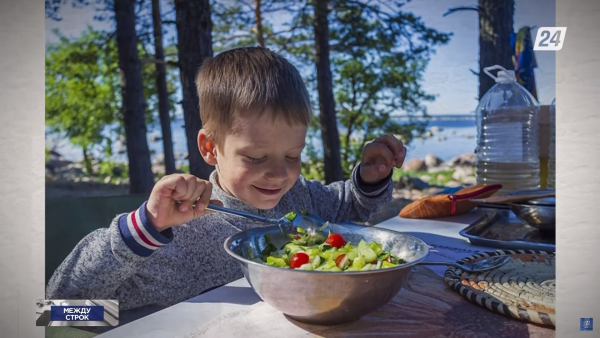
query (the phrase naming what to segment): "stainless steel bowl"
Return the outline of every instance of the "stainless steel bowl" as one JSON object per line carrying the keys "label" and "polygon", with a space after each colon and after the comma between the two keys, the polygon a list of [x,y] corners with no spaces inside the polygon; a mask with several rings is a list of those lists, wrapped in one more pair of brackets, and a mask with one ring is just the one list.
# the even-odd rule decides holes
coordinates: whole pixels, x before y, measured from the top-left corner
{"label": "stainless steel bowl", "polygon": [[532,226],[542,231],[555,231],[556,226],[555,217],[555,206],[549,205],[530,204],[518,203],[509,203],[509,205],[514,214],[523,221]]}
{"label": "stainless steel bowl", "polygon": [[[555,231],[555,197],[549,197],[545,198],[534,199],[523,202],[515,203],[507,203],[515,215],[520,219],[530,225],[542,231],[548,232]],[[538,189],[536,190],[526,190],[512,191],[506,195],[518,195],[533,194],[554,193],[555,189]]]}
{"label": "stainless steel bowl", "polygon": [[386,229],[349,225],[332,225],[331,231],[340,234],[355,246],[361,238],[367,241],[373,240],[382,243],[384,247],[398,257],[404,259],[408,263],[395,267],[381,270],[348,272],[329,272],[296,270],[270,266],[252,260],[252,257],[258,257],[266,245],[264,235],[270,235],[271,240],[278,248],[287,242],[277,226],[264,227],[251,229],[237,233],[226,240],[224,245],[226,252],[239,261],[244,275],[256,293],[267,303],[291,318],[299,321],[313,324],[328,325],[352,322],[386,304],[398,293],[410,274],[413,265],[425,259],[429,252],[428,244],[415,237]]}

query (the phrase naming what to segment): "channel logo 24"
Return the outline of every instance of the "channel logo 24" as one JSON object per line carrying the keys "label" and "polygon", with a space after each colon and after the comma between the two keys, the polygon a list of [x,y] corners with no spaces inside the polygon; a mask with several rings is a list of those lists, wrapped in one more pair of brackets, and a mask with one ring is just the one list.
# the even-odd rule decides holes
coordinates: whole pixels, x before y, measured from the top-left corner
{"label": "channel logo 24", "polygon": [[537,33],[534,45],[534,50],[549,51],[557,51],[562,48],[566,33],[567,27],[540,27],[537,32]]}

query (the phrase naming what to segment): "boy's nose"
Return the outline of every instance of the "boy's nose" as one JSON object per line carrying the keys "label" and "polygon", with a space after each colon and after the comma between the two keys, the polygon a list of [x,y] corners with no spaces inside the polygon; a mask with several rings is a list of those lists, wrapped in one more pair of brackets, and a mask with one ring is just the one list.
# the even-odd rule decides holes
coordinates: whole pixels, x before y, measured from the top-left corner
{"label": "boy's nose", "polygon": [[287,166],[284,164],[274,164],[270,166],[269,167],[265,175],[267,179],[272,180],[276,180],[283,179],[287,178]]}

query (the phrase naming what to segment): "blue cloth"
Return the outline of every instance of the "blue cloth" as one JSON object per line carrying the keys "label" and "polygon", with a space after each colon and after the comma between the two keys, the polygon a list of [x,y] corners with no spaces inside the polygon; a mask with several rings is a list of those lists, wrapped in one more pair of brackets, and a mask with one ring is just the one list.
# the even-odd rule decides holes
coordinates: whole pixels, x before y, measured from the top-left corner
{"label": "blue cloth", "polygon": [[458,187],[453,187],[444,189],[441,191],[437,193],[437,195],[444,194],[451,194],[464,188],[465,188],[464,186],[460,186]]}

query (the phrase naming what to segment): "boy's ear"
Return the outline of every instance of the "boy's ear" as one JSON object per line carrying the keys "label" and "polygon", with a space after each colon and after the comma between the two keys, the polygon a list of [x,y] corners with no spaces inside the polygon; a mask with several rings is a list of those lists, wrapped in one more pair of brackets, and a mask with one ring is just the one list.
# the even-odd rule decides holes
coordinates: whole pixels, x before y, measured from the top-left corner
{"label": "boy's ear", "polygon": [[208,134],[205,129],[201,129],[198,134],[198,144],[199,150],[202,156],[206,163],[213,166],[217,164],[216,157],[216,147],[213,141],[208,138]]}

